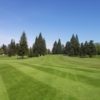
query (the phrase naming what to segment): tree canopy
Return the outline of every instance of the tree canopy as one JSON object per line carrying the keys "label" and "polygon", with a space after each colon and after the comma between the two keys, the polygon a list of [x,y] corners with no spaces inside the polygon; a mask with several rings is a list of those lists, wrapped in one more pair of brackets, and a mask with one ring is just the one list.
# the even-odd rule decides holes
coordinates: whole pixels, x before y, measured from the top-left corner
{"label": "tree canopy", "polygon": [[100,55],[100,43],[94,43],[94,41],[93,40],[87,41],[80,43],[77,33],[76,35],[73,34],[69,41],[66,41],[66,45],[62,44],[61,39],[58,39],[58,41],[55,41],[53,45],[52,52],[46,47],[46,42],[42,35],[42,33],[38,34],[40,35],[36,37],[32,47],[28,47],[27,37],[25,32],[23,32],[20,38],[19,43],[16,43],[14,39],[11,39],[11,42],[7,45],[3,44],[0,48],[0,55],[5,54],[3,55],[13,56],[17,55],[21,57],[22,58],[24,58],[24,56],[32,57],[37,56],[43,56],[47,54],[62,54],[70,56],[76,56],[85,57],[89,56],[87,57],[92,57],[96,55],[96,54]]}

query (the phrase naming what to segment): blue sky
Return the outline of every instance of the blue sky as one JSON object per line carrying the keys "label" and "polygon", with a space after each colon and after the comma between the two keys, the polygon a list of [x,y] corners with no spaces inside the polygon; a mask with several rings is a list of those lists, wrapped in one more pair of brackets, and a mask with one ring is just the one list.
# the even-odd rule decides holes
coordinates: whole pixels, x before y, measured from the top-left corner
{"label": "blue sky", "polygon": [[50,48],[52,47],[53,42],[59,38],[61,39],[63,43],[64,43],[69,40],[72,34],[78,34],[80,41],[91,40],[91,39],[95,41],[96,42],[100,42],[100,0],[0,0],[0,45],[3,43],[8,44],[13,37],[17,42],[18,42],[21,35],[24,30],[27,34],[28,40],[29,45],[31,46],[33,43],[36,36],[41,32],[45,38],[47,43],[47,47]]}

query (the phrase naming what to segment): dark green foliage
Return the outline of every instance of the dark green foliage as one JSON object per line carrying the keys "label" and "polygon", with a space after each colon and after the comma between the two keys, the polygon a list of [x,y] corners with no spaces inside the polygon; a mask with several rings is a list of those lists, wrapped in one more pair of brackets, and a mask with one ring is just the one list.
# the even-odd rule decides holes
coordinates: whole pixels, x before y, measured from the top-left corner
{"label": "dark green foliage", "polygon": [[74,35],[73,33],[71,40],[70,39],[71,46],[72,50],[71,48],[72,56],[78,56],[79,54],[79,45],[80,47],[78,36],[76,34],[76,38]]}
{"label": "dark green foliage", "polygon": [[80,57],[84,57],[86,55],[85,52],[84,43],[81,43],[80,48]]}
{"label": "dark green foliage", "polygon": [[58,41],[57,48],[57,54],[62,54],[62,46],[60,38]]}
{"label": "dark green foliage", "polygon": [[16,54],[16,48],[15,41],[12,39],[10,44],[8,46],[8,56],[15,56]]}
{"label": "dark green foliage", "polygon": [[78,37],[78,35],[75,36],[73,33],[71,40],[70,38],[70,42],[67,42],[65,46],[64,53],[65,54],[69,55],[70,56],[79,56],[80,54],[80,57],[84,57],[86,56],[93,57],[91,56],[96,55],[96,48],[93,41],[91,39],[88,43],[87,40],[85,43],[81,43],[81,45],[80,45]]}
{"label": "dark green foliage", "polygon": [[46,46],[45,39],[43,38],[41,33],[40,32],[38,39],[38,52],[40,56],[43,55],[47,54],[46,53]]}
{"label": "dark green foliage", "polygon": [[85,55],[88,55],[89,49],[89,44],[86,40],[84,46],[85,52],[84,50]]}
{"label": "dark green foliage", "polygon": [[78,56],[79,54],[80,49],[80,45],[78,37],[78,35],[74,36],[76,35],[73,34],[70,40],[70,41],[67,42],[65,46],[64,53],[65,54],[69,55],[70,56]]}
{"label": "dark green foliage", "polygon": [[53,45],[52,53],[55,54],[57,54],[57,42],[55,41]]}
{"label": "dark green foliage", "polygon": [[8,51],[7,50],[7,46],[3,44],[1,48],[3,49],[3,54],[7,55]]}
{"label": "dark green foliage", "polygon": [[99,55],[100,55],[100,43],[96,43],[95,45],[96,49],[96,54]]}
{"label": "dark green foliage", "polygon": [[[46,42],[44,38],[43,39],[41,32],[37,38],[36,36],[35,42],[36,43],[34,43],[32,48],[28,49],[27,38],[25,33],[24,31],[20,39],[19,43],[15,44],[15,41],[12,39],[10,44],[7,46],[3,44],[0,49],[0,55],[4,55],[13,56],[17,55],[22,57],[23,58],[25,57],[23,56],[36,57],[40,56],[44,55],[43,56],[47,54],[51,54],[51,51],[48,49],[46,49]],[[91,40],[88,42],[89,41],[85,41],[85,43],[81,43],[80,45],[79,39],[77,34],[75,35],[73,34],[70,40],[71,41],[67,41],[65,46],[62,44],[60,38],[59,40],[54,42],[52,50],[52,54],[64,54],[70,56],[74,56],[87,57],[91,57],[97,54],[100,55],[100,43],[93,44],[95,43]]]}
{"label": "dark green foliage", "polygon": [[76,36],[76,55],[79,55],[80,48],[80,44],[79,39],[77,33]]}
{"label": "dark green foliage", "polygon": [[8,56],[11,57],[12,56],[11,51],[10,47],[11,48],[10,44],[9,43],[8,48]]}
{"label": "dark green foliage", "polygon": [[23,32],[22,36],[21,36],[19,44],[18,55],[22,57],[22,58],[26,55],[28,55],[28,49],[27,40],[25,32]]}
{"label": "dark green foliage", "polygon": [[61,44],[61,40],[59,38],[58,43],[56,40],[54,43],[52,51],[53,54],[62,54],[64,51],[64,45]]}
{"label": "dark green foliage", "polygon": [[96,49],[95,45],[91,39],[88,43],[87,40],[84,44],[82,43],[81,42],[80,52],[80,56],[83,57],[87,56],[91,57],[95,55],[96,55]]}
{"label": "dark green foliage", "polygon": [[19,43],[17,43],[16,46],[16,53],[18,56],[19,50]]}
{"label": "dark green foliage", "polygon": [[38,38],[36,36],[35,43],[33,45],[33,56],[38,56]]}
{"label": "dark green foliage", "polygon": [[89,57],[91,57],[95,55],[96,55],[96,48],[93,41],[91,40],[90,39],[89,46],[89,52],[88,50]]}
{"label": "dark green foliage", "polygon": [[3,55],[4,53],[3,49],[1,47],[0,49],[0,55]]}
{"label": "dark green foliage", "polygon": [[17,43],[16,46],[16,54],[18,59],[18,57],[19,53],[18,55],[19,51],[19,43]]}
{"label": "dark green foliage", "polygon": [[40,32],[39,37],[36,37],[35,42],[33,46],[33,56],[39,56],[47,54],[46,53],[46,43],[44,38],[43,38],[41,33]]}
{"label": "dark green foliage", "polygon": [[64,53],[70,56],[71,54],[72,49],[71,51],[72,48],[71,47],[71,43],[68,41],[65,46],[65,48]]}

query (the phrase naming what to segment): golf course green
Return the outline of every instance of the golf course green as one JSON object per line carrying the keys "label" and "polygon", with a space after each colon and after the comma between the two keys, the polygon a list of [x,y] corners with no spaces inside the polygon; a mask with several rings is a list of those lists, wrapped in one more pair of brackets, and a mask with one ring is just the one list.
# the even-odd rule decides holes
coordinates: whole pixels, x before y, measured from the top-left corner
{"label": "golf course green", "polygon": [[16,59],[16,57],[0,57],[0,100],[100,100],[100,59],[99,57],[91,58],[87,58],[71,57],[60,55],[48,55],[46,56],[37,57],[32,58],[20,59]]}

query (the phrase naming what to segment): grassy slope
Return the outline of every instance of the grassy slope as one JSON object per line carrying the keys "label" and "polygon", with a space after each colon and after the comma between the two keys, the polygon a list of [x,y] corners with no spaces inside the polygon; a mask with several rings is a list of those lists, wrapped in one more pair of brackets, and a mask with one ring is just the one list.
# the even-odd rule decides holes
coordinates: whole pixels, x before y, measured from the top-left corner
{"label": "grassy slope", "polygon": [[0,57],[0,100],[100,100],[100,59],[98,58],[84,58],[82,59],[78,58],[74,58],[63,56],[44,56],[46,57],[33,58],[31,59],[17,60],[14,58]]}

